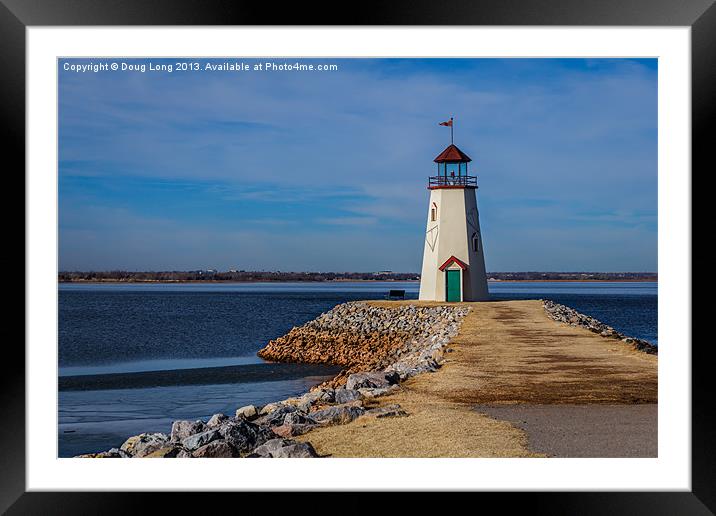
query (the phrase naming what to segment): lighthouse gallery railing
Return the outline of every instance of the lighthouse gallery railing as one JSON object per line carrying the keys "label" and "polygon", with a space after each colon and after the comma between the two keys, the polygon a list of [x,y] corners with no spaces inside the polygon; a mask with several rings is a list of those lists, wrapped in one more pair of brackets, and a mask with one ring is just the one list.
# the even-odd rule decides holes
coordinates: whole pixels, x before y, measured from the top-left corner
{"label": "lighthouse gallery railing", "polygon": [[428,186],[429,188],[450,186],[465,187],[477,187],[477,176],[447,176],[441,175],[439,176],[430,176]]}

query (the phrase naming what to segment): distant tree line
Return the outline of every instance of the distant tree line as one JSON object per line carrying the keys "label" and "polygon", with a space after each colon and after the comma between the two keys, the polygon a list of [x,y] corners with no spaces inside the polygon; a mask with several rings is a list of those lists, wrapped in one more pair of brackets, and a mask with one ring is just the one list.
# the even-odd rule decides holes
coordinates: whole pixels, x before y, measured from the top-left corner
{"label": "distant tree line", "polygon": [[[268,282],[275,281],[308,282],[335,281],[408,281],[421,279],[419,273],[369,272],[293,272],[271,271],[220,271],[208,270],[186,271],[146,271],[142,272],[114,270],[116,271],[64,271],[59,273],[58,280],[62,282],[185,282],[197,281],[234,282]],[[488,272],[488,279],[507,281],[657,281],[657,274],[648,272],[626,272],[622,273],[600,272]]]}
{"label": "distant tree line", "polygon": [[386,281],[396,281],[419,280],[420,275],[415,273],[394,273],[390,272],[372,273],[346,272],[293,272],[271,271],[231,271],[225,272],[206,270],[200,271],[149,271],[143,272],[121,271],[93,271],[89,272],[71,271],[59,272],[59,282],[99,282],[103,281],[122,282],[186,282],[191,281],[240,282],[253,282],[290,281],[301,282],[363,280]]}
{"label": "distant tree line", "polygon": [[500,272],[488,273],[488,279],[507,281],[570,281],[657,281],[658,278],[657,273],[651,272],[544,272]]}

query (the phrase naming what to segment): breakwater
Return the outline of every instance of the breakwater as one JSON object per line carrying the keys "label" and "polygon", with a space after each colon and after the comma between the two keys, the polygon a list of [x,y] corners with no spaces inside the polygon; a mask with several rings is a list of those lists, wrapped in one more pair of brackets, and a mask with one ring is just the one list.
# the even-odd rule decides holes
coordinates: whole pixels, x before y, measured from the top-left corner
{"label": "breakwater", "polygon": [[357,371],[390,369],[397,372],[403,378],[434,369],[442,355],[441,348],[457,332],[460,322],[470,309],[463,307],[445,306],[423,307],[410,304],[393,307],[376,306],[365,302],[350,302],[341,304],[311,321],[299,327],[295,327],[282,337],[271,341],[258,354],[262,359],[279,362],[323,363],[341,366],[345,369],[328,384],[334,387],[343,385],[349,375]]}
{"label": "breakwater", "polygon": [[658,354],[658,348],[645,340],[627,336],[602,322],[590,316],[578,312],[570,307],[548,300],[544,300],[543,303],[545,310],[551,319],[559,322],[581,327],[607,338],[612,338],[620,340],[634,349],[640,351],[650,354]]}
{"label": "breakwater", "polygon": [[379,306],[363,302],[352,302],[339,305],[303,326],[294,328],[281,338],[272,340],[258,355],[270,361],[333,364],[344,368],[333,380],[315,388],[301,396],[271,403],[261,407],[250,405],[238,408],[234,415],[216,414],[207,421],[174,421],[170,433],[146,433],[130,437],[119,447],[107,451],[79,456],[102,458],[161,457],[198,458],[217,457],[316,457],[317,453],[309,442],[297,442],[291,438],[306,433],[314,428],[348,423],[359,417],[403,417],[407,413],[397,404],[379,406],[376,398],[400,390],[400,382],[421,373],[436,370],[440,365],[449,342],[458,332],[463,319],[470,309],[464,306],[421,306],[400,304]]}

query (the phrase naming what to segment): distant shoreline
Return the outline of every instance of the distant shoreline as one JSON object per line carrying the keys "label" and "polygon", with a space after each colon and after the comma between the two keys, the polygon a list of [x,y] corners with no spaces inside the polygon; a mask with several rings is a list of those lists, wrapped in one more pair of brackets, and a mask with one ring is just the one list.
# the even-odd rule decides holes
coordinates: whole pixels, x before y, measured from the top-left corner
{"label": "distant shoreline", "polygon": [[[58,283],[93,284],[151,284],[155,283],[162,284],[241,284],[264,283],[305,283],[309,284],[318,283],[369,283],[384,282],[407,283],[420,283],[420,280],[398,280],[382,279],[370,280],[360,279],[352,280],[348,279],[328,280],[119,280],[59,280]],[[658,278],[640,278],[638,279],[538,279],[516,280],[488,280],[488,283],[602,283],[627,283],[658,282]]]}

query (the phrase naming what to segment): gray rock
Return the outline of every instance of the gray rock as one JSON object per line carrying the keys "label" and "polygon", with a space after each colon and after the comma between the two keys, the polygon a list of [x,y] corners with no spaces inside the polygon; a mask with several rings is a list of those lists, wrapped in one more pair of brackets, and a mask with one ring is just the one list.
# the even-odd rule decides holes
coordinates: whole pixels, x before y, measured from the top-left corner
{"label": "gray rock", "polygon": [[398,374],[393,372],[387,372],[374,371],[370,372],[356,373],[349,376],[346,383],[346,389],[375,388],[384,388],[399,382],[400,378]]}
{"label": "gray rock", "polygon": [[173,458],[178,456],[178,454],[184,449],[177,446],[171,445],[159,449],[143,457],[148,458]]}
{"label": "gray rock", "polygon": [[212,441],[220,439],[222,435],[218,429],[210,429],[206,431],[189,436],[181,441],[182,446],[186,449],[192,451],[204,446]]}
{"label": "gray rock", "polygon": [[324,391],[320,390],[315,390],[317,391],[312,391],[305,394],[301,396],[302,403],[312,404],[322,399],[324,395]]}
{"label": "gray rock", "polygon": [[221,436],[241,454],[246,453],[267,441],[276,437],[275,433],[268,429],[242,419],[236,419],[228,422],[220,427]]}
{"label": "gray rock", "polygon": [[248,405],[237,409],[236,414],[237,419],[240,417],[248,420],[252,420],[258,416],[258,412],[257,408],[253,405]]}
{"label": "gray rock", "polygon": [[325,409],[310,413],[310,417],[319,424],[327,425],[348,423],[352,421],[363,414],[366,410],[361,407],[344,405],[339,405],[326,408]]}
{"label": "gray rock", "polygon": [[129,455],[122,450],[118,448],[112,448],[106,452],[102,452],[100,455],[106,454],[106,458],[129,458]]}
{"label": "gray rock", "polygon": [[206,425],[209,428],[213,428],[218,426],[222,423],[228,419],[228,417],[222,413],[217,413],[212,416],[208,421]]}
{"label": "gray rock", "polygon": [[238,457],[239,453],[225,440],[215,440],[195,450],[192,454],[193,457],[198,458],[229,458]]}
{"label": "gray rock", "polygon": [[315,420],[308,416],[296,411],[297,412],[292,412],[285,415],[283,420],[283,424],[294,425],[315,425]]}
{"label": "gray rock", "polygon": [[120,450],[133,457],[143,457],[166,446],[169,441],[169,436],[161,433],[144,433],[139,435],[130,437],[124,442],[120,448]]}
{"label": "gray rock", "polygon": [[320,400],[329,403],[333,403],[335,400],[335,389],[331,388],[326,388],[328,389],[323,389],[321,392],[321,396]]}
{"label": "gray rock", "polygon": [[306,401],[296,404],[296,408],[298,412],[304,413],[304,414],[309,412],[311,408],[312,404]]}
{"label": "gray rock", "polygon": [[310,443],[301,443],[287,439],[272,439],[255,449],[249,457],[272,458],[305,458],[318,457],[318,455]]}
{"label": "gray rock", "polygon": [[317,426],[317,424],[283,424],[283,425],[272,427],[272,431],[278,436],[285,438],[288,438],[304,434]]}
{"label": "gray rock", "polygon": [[131,456],[124,451],[120,449],[116,448],[110,448],[112,449],[103,452],[83,454],[75,456],[75,458],[130,458]]}
{"label": "gray rock", "polygon": [[285,406],[285,405],[279,402],[274,402],[276,403],[270,403],[261,408],[261,410],[257,413],[260,415],[266,415],[270,414],[275,411],[280,409]]}
{"label": "gray rock", "polygon": [[384,406],[370,409],[365,412],[365,416],[372,416],[377,418],[394,417],[403,417],[408,415],[407,412],[402,409],[399,404],[392,404]]}
{"label": "gray rock", "polygon": [[361,399],[361,394],[358,390],[350,389],[335,389],[335,402],[341,404],[347,403],[356,400]]}
{"label": "gray rock", "polygon": [[388,387],[382,388],[361,388],[358,392],[365,398],[373,398],[393,393],[400,390],[400,385],[395,384]]}
{"label": "gray rock", "polygon": [[173,421],[170,437],[172,441],[177,442],[182,440],[192,435],[203,432],[207,428],[203,421],[199,420],[193,421],[183,420]]}
{"label": "gray rock", "polygon": [[281,406],[273,410],[269,413],[258,418],[254,422],[259,425],[266,426],[275,426],[283,424],[286,415],[292,413],[297,412],[297,408],[292,405],[281,405]]}

